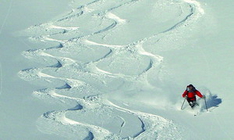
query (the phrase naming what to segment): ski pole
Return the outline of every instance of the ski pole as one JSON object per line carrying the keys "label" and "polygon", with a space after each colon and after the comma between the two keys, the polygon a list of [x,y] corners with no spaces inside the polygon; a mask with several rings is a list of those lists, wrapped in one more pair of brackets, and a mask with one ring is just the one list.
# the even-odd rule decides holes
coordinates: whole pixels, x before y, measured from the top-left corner
{"label": "ski pole", "polygon": [[181,111],[183,108],[183,106],[186,98],[185,97],[181,107]]}
{"label": "ski pole", "polygon": [[207,102],[206,103],[206,98],[204,98],[205,103],[206,107],[207,112],[208,111]]}

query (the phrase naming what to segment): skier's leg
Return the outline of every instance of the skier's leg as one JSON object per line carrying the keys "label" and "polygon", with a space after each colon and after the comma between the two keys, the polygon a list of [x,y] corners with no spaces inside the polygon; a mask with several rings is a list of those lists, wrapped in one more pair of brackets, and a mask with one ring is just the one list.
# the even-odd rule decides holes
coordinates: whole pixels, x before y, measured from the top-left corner
{"label": "skier's leg", "polygon": [[196,98],[193,98],[192,101],[192,105],[193,103],[192,108],[197,105],[198,107],[198,103],[196,102]]}
{"label": "skier's leg", "polygon": [[196,98],[187,98],[187,100],[189,104],[191,107],[192,109],[196,104],[197,106],[196,99]]}
{"label": "skier's leg", "polygon": [[192,101],[191,104],[192,109],[196,104],[196,101]]}
{"label": "skier's leg", "polygon": [[187,100],[190,106],[192,107],[193,105],[193,100],[192,102],[191,98],[187,98]]}

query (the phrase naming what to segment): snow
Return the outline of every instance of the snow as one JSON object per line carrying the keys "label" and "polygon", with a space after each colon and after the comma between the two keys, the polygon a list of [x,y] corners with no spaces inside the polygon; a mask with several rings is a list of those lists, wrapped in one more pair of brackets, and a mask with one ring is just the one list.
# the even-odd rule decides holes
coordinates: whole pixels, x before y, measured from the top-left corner
{"label": "snow", "polygon": [[[73,140],[110,140],[129,139],[140,140],[144,139],[173,140],[193,140],[197,139],[210,140],[234,139],[233,128],[234,124],[232,120],[234,113],[232,109],[233,61],[233,21],[232,6],[234,2],[230,0],[219,1],[195,0],[119,0],[92,0],[80,1],[76,0],[64,1],[47,0],[35,1],[23,0],[19,2],[2,0],[0,4],[0,48],[0,104],[1,112],[0,139],[22,140],[29,139],[62,140],[66,139]],[[206,95],[206,100],[198,99],[198,106],[192,110],[185,100],[181,111],[181,106],[184,100],[181,96],[186,86],[191,83],[203,94]]]}

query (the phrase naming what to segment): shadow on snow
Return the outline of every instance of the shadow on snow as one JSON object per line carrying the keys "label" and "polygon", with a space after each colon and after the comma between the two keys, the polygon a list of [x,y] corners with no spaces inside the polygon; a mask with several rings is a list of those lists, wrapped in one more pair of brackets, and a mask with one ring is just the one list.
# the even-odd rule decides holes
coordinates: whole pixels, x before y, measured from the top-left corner
{"label": "shadow on snow", "polygon": [[207,107],[208,109],[214,107],[218,107],[220,103],[221,104],[222,103],[222,99],[220,97],[219,99],[217,95],[212,95],[207,101]]}

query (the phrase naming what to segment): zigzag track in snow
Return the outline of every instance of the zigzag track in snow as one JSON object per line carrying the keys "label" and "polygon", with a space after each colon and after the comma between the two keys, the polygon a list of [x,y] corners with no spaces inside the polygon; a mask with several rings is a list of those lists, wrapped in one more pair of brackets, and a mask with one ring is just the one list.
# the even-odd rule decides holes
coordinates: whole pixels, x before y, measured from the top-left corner
{"label": "zigzag track in snow", "polygon": [[[71,139],[110,139],[141,139],[145,138],[152,139],[169,139],[172,137],[180,139],[180,135],[175,124],[169,120],[156,115],[129,109],[119,106],[104,98],[104,95],[119,89],[126,83],[137,84],[144,83],[147,88],[149,84],[153,88],[155,87],[148,82],[147,74],[155,71],[159,73],[164,58],[150,50],[147,46],[153,41],[163,40],[174,32],[178,32],[197,20],[202,11],[197,2],[190,0],[185,0],[190,8],[184,17],[163,31],[151,34],[127,44],[110,44],[99,41],[94,41],[91,37],[99,36],[102,40],[106,40],[108,33],[112,33],[121,27],[128,24],[127,20],[120,17],[113,12],[120,8],[138,2],[146,2],[143,0],[127,0],[120,2],[113,3],[109,1],[101,0],[95,0],[78,7],[62,17],[56,20],[29,28],[27,31],[31,36],[31,40],[35,42],[42,42],[49,47],[45,48],[25,51],[23,55],[28,58],[32,58],[34,61],[47,65],[43,67],[30,68],[20,71],[19,76],[26,80],[36,80],[47,81],[49,87],[34,92],[34,95],[44,100],[54,100],[72,106],[65,110],[59,111],[49,111],[43,114],[39,119],[39,128],[50,133],[67,136],[70,135]],[[117,65],[126,62],[136,61],[141,67],[131,73],[127,70],[118,69]],[[117,130],[112,130],[108,123],[103,122],[103,124],[90,120],[84,119],[93,115],[111,121],[115,118],[116,122],[112,122],[115,126]],[[80,18],[88,18],[94,21],[93,26],[82,24]],[[131,119],[136,125],[136,130],[129,132],[125,131],[131,124]],[[102,6],[105,8],[100,10],[98,6]],[[52,129],[57,126],[59,129]],[[116,85],[111,84],[114,81]],[[110,68],[115,65],[114,69]],[[169,136],[164,134],[170,133]],[[119,61],[115,60],[119,57]],[[146,62],[148,64],[140,64]],[[109,3],[112,6],[108,7]],[[128,57],[122,57],[128,55]],[[103,114],[98,112],[104,112]]]}

